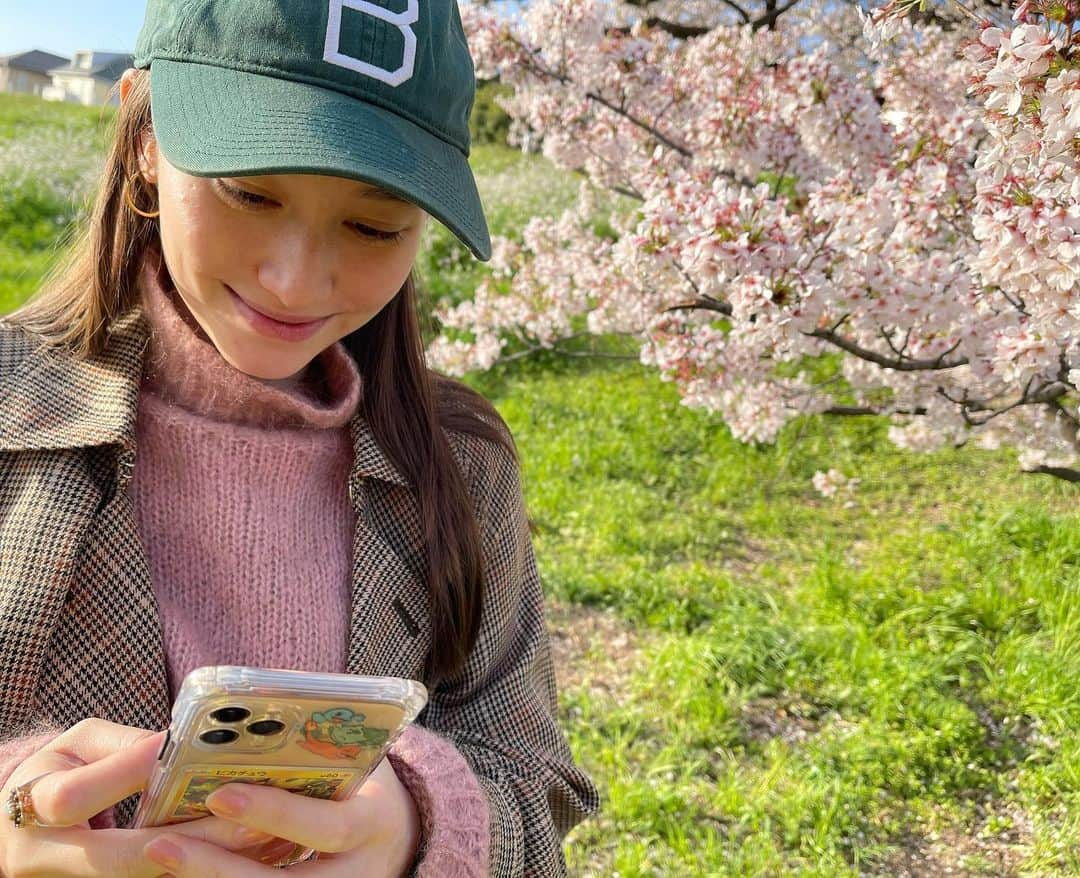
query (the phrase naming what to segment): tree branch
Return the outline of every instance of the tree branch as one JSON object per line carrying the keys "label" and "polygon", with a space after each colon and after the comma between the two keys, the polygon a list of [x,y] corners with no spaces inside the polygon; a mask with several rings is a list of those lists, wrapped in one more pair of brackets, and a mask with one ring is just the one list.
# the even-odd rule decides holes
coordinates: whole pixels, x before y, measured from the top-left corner
{"label": "tree branch", "polygon": [[[960,407],[962,417],[969,426],[977,427],[985,425],[995,418],[1021,406],[1030,405],[1047,405],[1057,410],[1067,418],[1074,421],[1073,416],[1060,405],[1059,399],[1070,391],[1068,386],[1054,380],[1039,386],[1033,393],[1031,389],[1036,377],[1032,376],[1026,384],[1018,399],[1003,407],[995,407],[989,400],[971,399],[966,390],[961,398],[957,399],[944,388],[939,386],[936,391],[941,396],[951,403]],[[969,412],[991,412],[985,418],[973,418]]]}
{"label": "tree branch", "polygon": [[1073,482],[1080,482],[1080,470],[1075,470],[1066,468],[1047,466],[1037,466],[1024,472],[1036,474],[1047,474],[1066,481]]}
{"label": "tree branch", "polygon": [[749,24],[752,20],[748,12],[732,0],[722,0],[728,7],[736,11],[744,21],[742,22]]}
{"label": "tree branch", "polygon": [[[647,28],[662,30],[679,39],[686,39],[704,35],[711,31],[712,27],[692,25],[684,25],[654,16],[646,19],[641,23]],[[606,29],[608,33],[630,34],[632,26],[621,26]]]}
{"label": "tree branch", "polygon": [[[645,201],[645,196],[635,189],[629,183],[625,185],[614,183],[603,185],[605,189],[641,202]],[[609,166],[613,165],[608,159],[587,147],[591,156]],[[590,179],[588,173],[582,168],[575,168],[571,172],[588,180]]]}
{"label": "tree branch", "polygon": [[712,298],[707,296],[702,296],[697,299],[665,308],[662,313],[667,313],[692,310],[703,310],[715,312],[723,314],[730,317],[734,311],[730,304]]}
{"label": "tree branch", "polygon": [[775,0],[768,0],[765,13],[757,19],[752,22],[752,28],[755,32],[764,27],[773,28],[778,18],[785,12],[797,4],[801,0],[791,0],[778,8],[775,4]]}
{"label": "tree branch", "polygon": [[595,101],[653,136],[661,143],[686,158],[692,158],[693,154],[688,148],[676,143],[660,132],[656,128],[633,115],[620,106],[616,106],[609,100],[593,92],[586,92],[586,98]]}
{"label": "tree branch", "polygon": [[904,343],[900,349],[896,348],[892,341],[890,334],[886,332],[885,327],[879,327],[879,332],[890,348],[897,357],[903,357],[909,343],[911,334],[913,327],[909,327],[905,337]]}
{"label": "tree branch", "polygon": [[[639,355],[621,354],[598,351],[575,351],[567,350],[558,345],[584,338],[596,338],[590,332],[582,331],[559,338],[550,345],[532,344],[523,350],[499,358],[498,362],[502,364],[526,358],[542,352],[547,352],[569,357],[626,360],[639,360]],[[638,338],[638,333],[616,331],[605,334],[614,337]]]}
{"label": "tree branch", "polygon": [[[693,154],[689,149],[673,141],[650,124],[628,112],[624,107],[615,105],[610,99],[591,91],[585,93],[585,97],[605,107],[651,135],[659,142],[686,158],[692,158]],[[530,59],[526,63],[527,68],[539,75],[549,77],[557,80],[564,85],[574,85],[573,80],[566,75],[545,67],[535,60],[535,53],[527,48],[515,38],[511,37],[512,42]]]}
{"label": "tree branch", "polygon": [[876,416],[896,414],[914,416],[922,416],[927,414],[928,410],[924,407],[917,407],[913,409],[892,409],[883,411],[869,407],[849,406],[834,406],[822,411],[826,414],[844,416]]}
{"label": "tree branch", "polygon": [[[751,23],[751,18],[748,12],[732,0],[722,0],[723,3],[738,13],[745,23]],[[628,5],[640,8],[644,8],[650,5],[655,0],[623,0]]]}
{"label": "tree branch", "polygon": [[962,357],[950,361],[945,358],[959,346],[959,341],[939,356],[931,359],[915,359],[902,356],[894,359],[860,346],[836,333],[835,329],[816,329],[806,334],[823,340],[855,356],[889,369],[904,372],[945,370],[968,364],[968,358]]}

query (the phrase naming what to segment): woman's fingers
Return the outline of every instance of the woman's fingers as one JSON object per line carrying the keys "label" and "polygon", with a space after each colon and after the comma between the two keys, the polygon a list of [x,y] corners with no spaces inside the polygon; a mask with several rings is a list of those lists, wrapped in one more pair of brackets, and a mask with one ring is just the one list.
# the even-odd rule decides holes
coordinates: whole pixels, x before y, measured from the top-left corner
{"label": "woman's fingers", "polygon": [[291,842],[278,838],[274,840],[243,851],[243,856],[255,862],[272,865],[276,864],[287,858],[294,859],[298,851],[298,846]]}
{"label": "woman's fingers", "polygon": [[134,843],[143,846],[151,840],[165,834],[180,835],[231,850],[238,850],[265,843],[276,837],[271,834],[249,828],[221,818],[213,817],[207,817],[168,826],[136,830],[121,830],[127,833],[141,833],[141,839],[136,839]]}
{"label": "woman's fingers", "polygon": [[164,731],[154,732],[136,727],[119,724],[97,718],[89,718],[77,723],[51,741],[43,750],[74,756],[80,763],[89,763],[126,750],[156,736],[160,741],[166,735]]}
{"label": "woman's fingers", "polygon": [[264,831],[327,855],[329,860],[337,860],[336,856],[367,853],[377,861],[383,858],[392,863],[412,859],[419,839],[419,820],[413,800],[398,778],[389,761],[384,759],[351,798],[339,801],[314,798],[264,785],[225,784],[207,797],[205,804],[215,814],[251,828]]}
{"label": "woman's fingers", "polygon": [[165,834],[143,848],[144,863],[157,864],[159,874],[162,868],[178,878],[270,878],[279,874],[273,867],[260,864],[239,855],[225,852],[215,846],[189,838]]}
{"label": "woman's fingers", "polygon": [[164,739],[164,732],[151,734],[119,725],[116,729],[127,729],[129,733],[117,734],[108,729],[98,729],[103,735],[74,738],[62,743],[58,739],[21,766],[17,783],[47,772],[55,772],[35,782],[31,794],[32,804],[39,819],[45,824],[58,827],[78,825],[144,787]]}
{"label": "woman's fingers", "polygon": [[376,821],[363,819],[368,802],[355,798],[340,802],[309,797],[267,786],[239,784],[226,784],[207,797],[206,805],[214,813],[252,828],[273,833],[307,848],[329,853],[343,852],[356,847],[366,835],[365,827]]}
{"label": "woman's fingers", "polygon": [[151,841],[165,835],[207,848],[221,856],[234,856],[227,851],[241,852],[265,841],[265,834],[254,837],[245,828],[218,818],[204,818],[168,827],[135,830],[119,829],[100,830],[33,828],[19,831],[34,834],[14,838],[12,843],[20,845],[20,850],[11,852],[20,871],[14,874],[41,875],[62,875],[72,878],[156,878],[165,871],[145,858],[144,848]]}
{"label": "woman's fingers", "polygon": [[60,875],[79,878],[159,878],[165,871],[145,858],[143,849],[148,842],[166,833],[177,838],[186,838],[225,855],[234,850],[252,858],[251,850],[267,843],[273,836],[251,830],[235,822],[212,816],[165,828],[89,830],[87,820],[144,787],[166,735],[99,720],[86,720],[66,731],[22,762],[4,788],[35,780],[29,794],[36,817],[45,825],[3,832],[0,847],[0,875]]}

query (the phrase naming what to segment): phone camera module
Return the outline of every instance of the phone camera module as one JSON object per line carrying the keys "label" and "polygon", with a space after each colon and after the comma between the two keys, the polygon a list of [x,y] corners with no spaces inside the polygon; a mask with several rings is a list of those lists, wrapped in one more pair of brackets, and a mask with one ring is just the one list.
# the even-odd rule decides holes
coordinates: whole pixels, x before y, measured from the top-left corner
{"label": "phone camera module", "polygon": [[252,735],[265,736],[276,734],[280,732],[285,728],[285,724],[281,721],[269,719],[253,722],[247,727],[247,731]]}
{"label": "phone camera module", "polygon": [[251,713],[247,708],[239,706],[230,706],[217,709],[210,713],[210,717],[217,722],[228,723],[240,722],[247,719]]}
{"label": "phone camera module", "polygon": [[224,744],[233,742],[239,737],[239,733],[231,729],[212,729],[204,732],[199,736],[199,740],[207,744]]}

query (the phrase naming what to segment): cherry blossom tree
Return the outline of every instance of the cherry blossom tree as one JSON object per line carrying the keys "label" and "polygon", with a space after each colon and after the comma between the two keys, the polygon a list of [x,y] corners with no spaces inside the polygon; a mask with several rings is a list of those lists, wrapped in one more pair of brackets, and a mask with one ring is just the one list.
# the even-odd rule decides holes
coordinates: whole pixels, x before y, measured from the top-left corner
{"label": "cherry blossom tree", "polygon": [[[462,10],[479,73],[514,86],[504,105],[514,121],[512,137],[539,136],[548,159],[581,175],[580,195],[573,208],[554,218],[533,218],[515,239],[497,238],[491,272],[470,300],[438,309],[442,332],[428,351],[432,365],[455,375],[540,350],[568,351],[583,336],[626,335],[662,379],[674,381],[685,404],[715,412],[745,441],[771,442],[788,419],[807,413],[886,416],[896,445],[923,450],[968,442],[1016,448],[1021,468],[1080,482],[1080,32],[1080,0],[1026,0],[1015,7],[895,0],[872,13],[848,3],[772,0],[755,8],[729,0],[615,3],[604,0],[535,0],[513,17],[476,5]],[[599,195],[616,195],[619,206],[598,219]]]}

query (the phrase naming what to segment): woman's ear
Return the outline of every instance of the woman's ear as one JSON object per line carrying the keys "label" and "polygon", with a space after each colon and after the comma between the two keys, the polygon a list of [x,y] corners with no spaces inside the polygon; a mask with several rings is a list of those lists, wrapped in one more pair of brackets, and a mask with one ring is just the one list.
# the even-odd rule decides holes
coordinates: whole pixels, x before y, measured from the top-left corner
{"label": "woman's ear", "polygon": [[119,94],[121,105],[126,101],[131,88],[136,71],[134,68],[128,68],[122,74],[119,87]]}
{"label": "woman's ear", "polygon": [[139,137],[139,161],[141,173],[147,182],[154,185],[158,184],[158,170],[159,154],[156,139],[151,131],[143,131]]}
{"label": "woman's ear", "polygon": [[[139,136],[139,141],[137,145],[138,160],[141,174],[149,184],[156,184],[158,179],[158,153],[156,141],[151,131],[144,131]],[[127,68],[122,74],[119,85],[119,93],[121,104],[126,102],[134,83],[135,78],[140,75],[149,75],[145,72],[132,68]]]}

